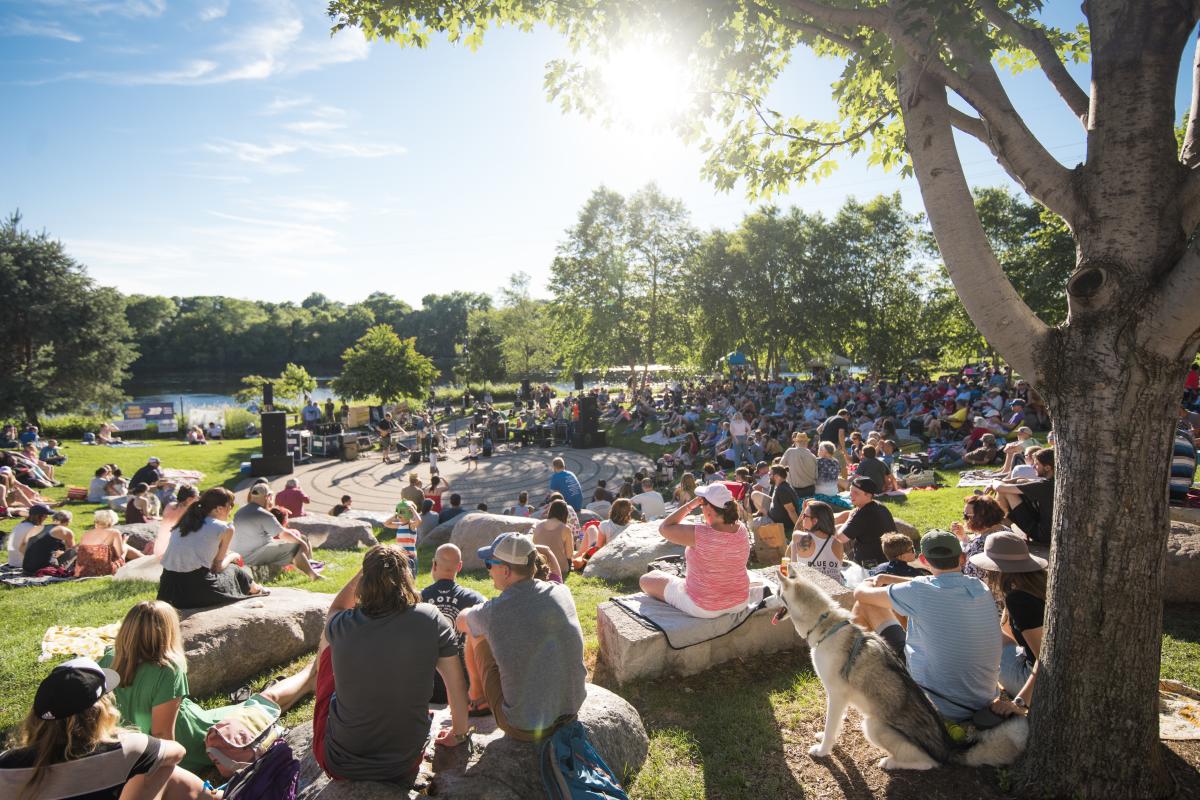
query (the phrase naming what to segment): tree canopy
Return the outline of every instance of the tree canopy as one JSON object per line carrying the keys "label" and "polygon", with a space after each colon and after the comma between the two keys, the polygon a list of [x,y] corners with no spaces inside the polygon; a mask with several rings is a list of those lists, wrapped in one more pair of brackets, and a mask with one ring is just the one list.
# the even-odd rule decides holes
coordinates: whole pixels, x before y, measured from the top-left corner
{"label": "tree canopy", "polygon": [[431,359],[416,351],[415,338],[402,339],[387,325],[376,325],[367,330],[353,347],[348,348],[343,355],[342,372],[331,382],[332,389],[338,396],[353,399],[377,397],[388,403],[406,397],[424,398],[439,372]]}

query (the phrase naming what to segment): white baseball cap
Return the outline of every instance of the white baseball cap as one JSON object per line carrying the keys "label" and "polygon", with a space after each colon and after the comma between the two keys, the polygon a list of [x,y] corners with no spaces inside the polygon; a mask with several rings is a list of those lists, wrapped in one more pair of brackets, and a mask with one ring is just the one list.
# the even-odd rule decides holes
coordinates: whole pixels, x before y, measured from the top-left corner
{"label": "white baseball cap", "polygon": [[724,483],[718,482],[710,484],[698,487],[695,492],[696,496],[700,497],[717,508],[722,508],[727,504],[736,500],[729,488]]}

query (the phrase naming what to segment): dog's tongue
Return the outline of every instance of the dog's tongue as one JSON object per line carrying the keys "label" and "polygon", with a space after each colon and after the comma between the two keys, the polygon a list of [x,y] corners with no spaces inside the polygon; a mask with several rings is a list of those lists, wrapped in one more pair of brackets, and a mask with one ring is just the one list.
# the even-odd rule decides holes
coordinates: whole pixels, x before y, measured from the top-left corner
{"label": "dog's tongue", "polygon": [[788,613],[787,607],[780,607],[772,617],[771,624],[776,625],[786,617]]}

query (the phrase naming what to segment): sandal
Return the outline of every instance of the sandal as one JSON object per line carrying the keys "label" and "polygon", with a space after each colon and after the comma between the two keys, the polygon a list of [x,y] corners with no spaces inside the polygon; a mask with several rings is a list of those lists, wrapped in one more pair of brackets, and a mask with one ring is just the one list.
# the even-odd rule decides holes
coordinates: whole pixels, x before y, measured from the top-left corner
{"label": "sandal", "polygon": [[240,704],[246,702],[253,695],[253,691],[249,684],[244,684],[229,694],[230,701],[234,704]]}
{"label": "sandal", "polygon": [[468,717],[484,717],[492,715],[492,711],[485,699],[479,699],[477,700],[469,700],[468,709]]}

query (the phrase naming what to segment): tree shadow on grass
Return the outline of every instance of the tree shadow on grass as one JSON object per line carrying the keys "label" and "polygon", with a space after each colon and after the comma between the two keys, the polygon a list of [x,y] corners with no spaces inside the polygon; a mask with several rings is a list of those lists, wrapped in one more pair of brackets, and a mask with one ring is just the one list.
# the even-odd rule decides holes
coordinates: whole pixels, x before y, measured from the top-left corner
{"label": "tree shadow on grass", "polygon": [[1195,643],[1200,643],[1200,604],[1185,604],[1177,605],[1173,604],[1164,607],[1163,628],[1163,634],[1178,640]]}
{"label": "tree shadow on grass", "polygon": [[733,662],[687,678],[674,677],[632,685],[620,691],[638,708],[652,740],[657,731],[686,734],[691,739],[693,758],[703,773],[706,798],[742,798],[746,797],[805,798],[805,790],[788,765],[788,750],[797,745],[795,733],[788,730],[788,721],[778,718],[773,698],[796,693],[800,674],[809,670],[803,651],[767,655],[755,664]]}

